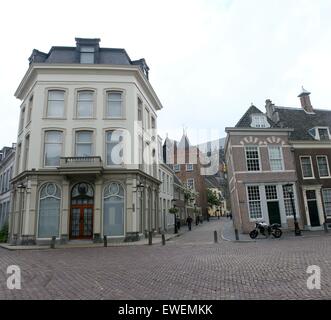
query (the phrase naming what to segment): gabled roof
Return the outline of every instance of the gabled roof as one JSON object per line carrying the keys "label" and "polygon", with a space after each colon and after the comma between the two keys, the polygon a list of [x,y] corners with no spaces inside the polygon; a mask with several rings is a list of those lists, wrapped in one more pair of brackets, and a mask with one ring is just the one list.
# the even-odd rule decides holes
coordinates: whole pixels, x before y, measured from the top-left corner
{"label": "gabled roof", "polygon": [[[246,112],[236,125],[235,127],[238,128],[249,128],[251,127],[252,117],[250,117],[254,114],[265,114],[255,106],[253,104]],[[277,127],[277,126],[271,119],[267,117],[267,120],[270,125],[271,128]]]}
{"label": "gabled roof", "polygon": [[309,134],[309,130],[315,127],[328,127],[331,133],[331,110],[314,109],[314,113],[307,113],[304,109],[300,108],[290,108],[274,106],[274,114],[278,114],[278,126],[285,128],[292,128],[295,130],[290,133],[290,140],[307,140],[314,141],[314,138]]}

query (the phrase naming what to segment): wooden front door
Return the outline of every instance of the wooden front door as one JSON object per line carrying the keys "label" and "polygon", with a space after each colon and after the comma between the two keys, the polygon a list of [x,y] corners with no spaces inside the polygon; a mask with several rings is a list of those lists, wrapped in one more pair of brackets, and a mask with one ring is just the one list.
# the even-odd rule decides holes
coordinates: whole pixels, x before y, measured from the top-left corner
{"label": "wooden front door", "polygon": [[269,223],[272,224],[276,223],[281,224],[281,218],[280,214],[279,205],[278,201],[274,201],[276,202],[268,202],[268,209],[269,219]]}
{"label": "wooden front door", "polygon": [[93,205],[73,205],[71,209],[71,225],[70,232],[71,230],[70,237],[72,239],[91,239],[93,235]]}
{"label": "wooden front door", "polygon": [[311,227],[316,227],[321,226],[320,222],[318,209],[316,195],[316,191],[314,190],[307,190],[306,193],[308,207],[310,222]]}
{"label": "wooden front door", "polygon": [[70,230],[70,239],[93,239],[93,219],[94,197],[94,193],[93,189],[91,185],[87,183],[79,183],[74,186],[72,190],[71,199],[71,207]]}

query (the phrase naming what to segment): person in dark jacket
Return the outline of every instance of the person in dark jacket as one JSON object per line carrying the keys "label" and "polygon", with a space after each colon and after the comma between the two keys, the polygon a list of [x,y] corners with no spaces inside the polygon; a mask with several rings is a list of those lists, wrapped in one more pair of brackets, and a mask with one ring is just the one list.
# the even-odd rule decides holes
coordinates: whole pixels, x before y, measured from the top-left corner
{"label": "person in dark jacket", "polygon": [[197,215],[195,219],[196,226],[200,225],[199,224],[199,216]]}
{"label": "person in dark jacket", "polygon": [[189,216],[188,216],[186,221],[189,229],[190,232],[191,230],[191,228],[193,219]]}
{"label": "person in dark jacket", "polygon": [[179,216],[176,216],[177,230],[180,230],[181,225]]}

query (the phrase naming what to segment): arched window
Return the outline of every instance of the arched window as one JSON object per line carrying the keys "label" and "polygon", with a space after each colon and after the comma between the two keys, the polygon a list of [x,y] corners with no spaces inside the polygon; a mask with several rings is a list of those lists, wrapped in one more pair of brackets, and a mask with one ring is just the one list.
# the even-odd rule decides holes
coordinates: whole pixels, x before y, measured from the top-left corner
{"label": "arched window", "polygon": [[59,235],[59,224],[60,212],[61,194],[61,190],[56,184],[52,183],[48,183],[40,190],[39,203],[39,210],[38,233],[38,238],[48,238]]}
{"label": "arched window", "polygon": [[103,223],[104,235],[113,236],[120,236],[124,235],[124,199],[125,201],[124,194],[124,189],[120,184],[115,182],[111,182],[110,184],[106,186],[104,190],[103,217]]}

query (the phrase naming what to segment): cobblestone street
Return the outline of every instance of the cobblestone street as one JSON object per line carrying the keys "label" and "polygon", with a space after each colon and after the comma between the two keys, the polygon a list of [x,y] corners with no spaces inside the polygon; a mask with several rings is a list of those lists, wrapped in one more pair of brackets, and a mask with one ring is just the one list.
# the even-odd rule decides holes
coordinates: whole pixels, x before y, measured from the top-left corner
{"label": "cobblestone street", "polygon": [[[222,240],[219,236],[219,243],[213,244],[213,231],[225,226],[229,227],[229,222],[225,219],[208,221],[194,228],[192,232],[184,232],[181,236],[168,241],[166,246],[158,244],[150,245],[109,247],[11,251],[0,248],[0,299],[175,299],[331,299],[331,237],[320,232],[321,236],[305,236],[301,238],[287,236],[280,240],[268,239],[260,239],[256,242],[238,243]],[[6,286],[6,270],[9,265],[18,265],[22,272],[22,290],[8,290]],[[318,265],[322,271],[321,290],[308,290],[306,283],[309,276],[306,272],[309,265]],[[185,227],[180,231],[186,231]]]}

